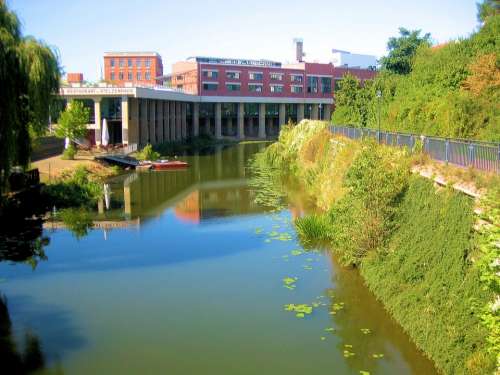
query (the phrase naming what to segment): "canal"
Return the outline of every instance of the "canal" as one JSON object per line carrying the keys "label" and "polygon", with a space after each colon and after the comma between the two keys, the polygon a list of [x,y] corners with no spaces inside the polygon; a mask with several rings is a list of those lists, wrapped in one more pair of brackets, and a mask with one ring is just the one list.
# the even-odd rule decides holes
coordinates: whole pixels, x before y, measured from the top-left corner
{"label": "canal", "polygon": [[37,257],[3,256],[0,266],[0,335],[0,357],[17,363],[18,374],[39,368],[39,374],[274,374],[435,374],[435,370],[367,289],[356,271],[341,268],[330,254],[317,250],[304,250],[297,241],[293,227],[293,218],[301,214],[307,205],[289,201],[279,208],[261,203],[258,187],[250,183],[251,173],[246,164],[253,154],[264,148],[266,144],[248,143],[182,157],[192,165],[188,170],[126,174],[110,180],[106,197],[96,209],[95,218],[100,227],[78,235],[50,219],[41,226],[30,246],[37,249]]}

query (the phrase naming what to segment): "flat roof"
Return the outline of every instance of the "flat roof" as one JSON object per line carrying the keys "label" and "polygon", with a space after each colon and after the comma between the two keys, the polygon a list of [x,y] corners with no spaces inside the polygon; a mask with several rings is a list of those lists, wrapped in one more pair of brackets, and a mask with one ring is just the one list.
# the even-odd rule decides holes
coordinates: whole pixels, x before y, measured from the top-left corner
{"label": "flat roof", "polygon": [[275,61],[263,59],[258,60],[252,59],[228,58],[218,57],[196,56],[191,56],[193,57],[188,57],[187,61],[193,60],[197,62],[212,64],[237,65],[251,66],[270,67],[281,67],[282,63]]}
{"label": "flat roof", "polygon": [[123,57],[130,56],[150,56],[161,57],[158,52],[139,51],[133,52],[135,51],[106,51],[108,52],[104,52],[104,56],[114,57],[115,56]]}

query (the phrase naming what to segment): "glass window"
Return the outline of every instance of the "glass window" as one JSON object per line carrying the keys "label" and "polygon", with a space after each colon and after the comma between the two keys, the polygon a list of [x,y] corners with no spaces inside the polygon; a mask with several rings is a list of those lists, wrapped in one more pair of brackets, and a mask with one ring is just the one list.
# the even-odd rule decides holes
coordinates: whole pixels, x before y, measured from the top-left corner
{"label": "glass window", "polygon": [[232,83],[226,83],[226,87],[228,91],[240,91],[241,86],[240,84]]}
{"label": "glass window", "polygon": [[270,73],[270,79],[273,80],[277,80],[281,81],[283,77],[283,74],[281,73]]}
{"label": "glass window", "polygon": [[249,79],[252,80],[259,80],[259,81],[263,80],[263,73],[261,72],[250,72],[249,75]]}
{"label": "glass window", "polygon": [[226,72],[226,77],[229,79],[239,79],[240,77],[240,73],[238,72]]}
{"label": "glass window", "polygon": [[340,83],[342,80],[342,78],[338,78],[334,80],[334,87],[335,91],[340,89]]}
{"label": "glass window", "polygon": [[282,93],[283,91],[283,87],[284,89],[283,85],[270,85],[270,91],[274,93]]}
{"label": "glass window", "polygon": [[141,59],[137,58],[139,59],[136,59],[136,65],[137,67],[141,67],[141,63],[142,63]]}
{"label": "glass window", "polygon": [[318,77],[316,76],[308,76],[307,79],[307,92],[310,93],[317,93],[318,91]]}
{"label": "glass window", "polygon": [[133,80],[133,76],[132,72],[128,72],[128,80],[131,81]]}
{"label": "glass window", "polygon": [[142,80],[142,76],[141,72],[137,72],[136,76],[138,81]]}
{"label": "glass window", "polygon": [[178,75],[177,74],[176,79],[180,81],[181,80],[183,80],[183,76],[182,75]]}
{"label": "glass window", "polygon": [[263,86],[258,84],[249,84],[248,86],[248,90],[251,92],[262,92]]}
{"label": "glass window", "polygon": [[115,80],[115,73],[113,72],[112,71],[110,79],[113,81]]}
{"label": "glass window", "polygon": [[302,83],[303,80],[303,76],[301,75],[296,74],[292,74],[291,77],[291,81],[293,82]]}
{"label": "glass window", "polygon": [[124,59],[120,59],[119,62],[119,67],[124,67]]}
{"label": "glass window", "polygon": [[149,71],[148,70],[145,74],[145,80],[149,80],[151,79],[151,75]]}
{"label": "glass window", "polygon": [[218,71],[212,70],[204,70],[203,73],[203,77],[207,78],[211,78],[215,79],[218,78]]}
{"label": "glass window", "polygon": [[216,91],[218,88],[218,84],[216,83],[203,83],[203,90],[208,91]]}
{"label": "glass window", "polygon": [[132,67],[132,59],[129,58],[127,62],[128,67]]}
{"label": "glass window", "polygon": [[331,93],[332,91],[332,79],[328,77],[321,77],[321,93]]}
{"label": "glass window", "polygon": [[291,88],[291,92],[294,93],[301,93],[303,92],[303,88],[302,86],[292,85]]}
{"label": "glass window", "polygon": [[151,63],[151,61],[148,57],[146,60],[145,58],[145,65],[146,67],[150,67]]}
{"label": "glass window", "polygon": [[110,59],[110,66],[113,67],[115,66],[115,60],[114,59]]}

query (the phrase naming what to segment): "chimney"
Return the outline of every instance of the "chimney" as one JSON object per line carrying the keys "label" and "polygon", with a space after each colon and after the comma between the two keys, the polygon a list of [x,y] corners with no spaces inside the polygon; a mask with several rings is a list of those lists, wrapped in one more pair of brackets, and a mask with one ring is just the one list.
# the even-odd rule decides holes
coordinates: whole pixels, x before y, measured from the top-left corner
{"label": "chimney", "polygon": [[303,39],[301,38],[294,38],[293,41],[295,45],[296,51],[296,61],[299,62],[303,62],[303,57],[304,59],[305,54],[303,51]]}

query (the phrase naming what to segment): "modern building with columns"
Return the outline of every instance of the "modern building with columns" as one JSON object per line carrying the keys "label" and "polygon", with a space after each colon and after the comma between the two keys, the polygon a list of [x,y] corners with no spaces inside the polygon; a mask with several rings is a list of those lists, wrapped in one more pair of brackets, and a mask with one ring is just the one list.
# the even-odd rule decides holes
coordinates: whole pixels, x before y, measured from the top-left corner
{"label": "modern building with columns", "polygon": [[130,87],[117,87],[103,84],[99,87],[61,87],[60,96],[67,100],[81,100],[90,109],[89,130],[89,139],[92,144],[100,145],[103,118],[107,120],[110,144],[136,144],[141,147],[148,143],[153,144],[172,141],[177,141],[202,134],[208,134],[218,139],[226,138],[245,139],[264,139],[276,137],[279,133],[280,126],[290,121],[299,122],[305,118],[326,120],[330,118],[333,97],[319,98],[270,97],[238,96],[213,96],[197,95],[167,88]]}

